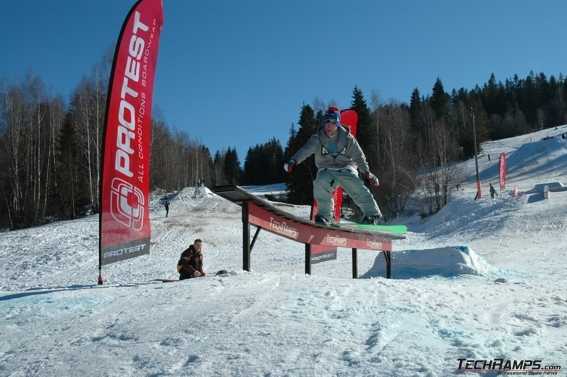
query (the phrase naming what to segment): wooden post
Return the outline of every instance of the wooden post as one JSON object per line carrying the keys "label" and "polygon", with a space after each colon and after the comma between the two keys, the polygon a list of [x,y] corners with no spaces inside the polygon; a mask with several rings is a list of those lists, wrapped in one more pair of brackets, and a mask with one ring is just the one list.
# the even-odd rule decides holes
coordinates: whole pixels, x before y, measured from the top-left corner
{"label": "wooden post", "polygon": [[305,274],[311,275],[311,244],[305,244]]}
{"label": "wooden post", "polygon": [[357,279],[358,278],[357,265],[357,250],[356,248],[352,248],[352,269],[353,279]]}
{"label": "wooden post", "polygon": [[476,200],[480,199],[482,195],[481,192],[481,186],[479,173],[478,160],[477,139],[476,127],[475,122],[475,114],[473,109],[471,105],[473,136],[474,151],[475,163],[476,174],[477,192],[475,197],[475,201]]}
{"label": "wooden post", "polygon": [[250,272],[250,233],[249,214],[248,201],[244,201],[242,204],[242,211],[243,233],[243,270]]}

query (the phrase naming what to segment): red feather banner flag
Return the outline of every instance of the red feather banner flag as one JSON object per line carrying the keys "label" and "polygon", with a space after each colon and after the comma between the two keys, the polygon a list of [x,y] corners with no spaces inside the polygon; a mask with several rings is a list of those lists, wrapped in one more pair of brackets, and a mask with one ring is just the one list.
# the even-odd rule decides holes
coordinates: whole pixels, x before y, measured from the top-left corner
{"label": "red feather banner flag", "polygon": [[505,189],[506,181],[507,169],[506,156],[506,152],[505,154],[504,152],[500,154],[499,161],[499,178],[500,190],[501,192]]}
{"label": "red feather banner flag", "polygon": [[117,43],[108,90],[102,166],[102,178],[100,192],[99,284],[103,284],[100,274],[101,266],[115,262],[149,253],[151,233],[149,213],[150,166],[152,127],[151,111],[155,71],[159,47],[159,41],[163,20],[163,7],[162,0],[140,0],[131,9],[124,23]]}

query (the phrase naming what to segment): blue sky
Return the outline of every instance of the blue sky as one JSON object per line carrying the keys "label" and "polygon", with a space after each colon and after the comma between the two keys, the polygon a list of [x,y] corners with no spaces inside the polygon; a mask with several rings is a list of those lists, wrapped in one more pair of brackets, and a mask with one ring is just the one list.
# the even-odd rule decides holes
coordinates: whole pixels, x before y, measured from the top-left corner
{"label": "blue sky", "polygon": [[[336,101],[340,107],[349,107],[353,86],[361,87],[369,102],[371,94],[378,94],[382,101],[393,99],[407,102],[413,88],[418,87],[423,94],[429,94],[436,78],[441,77],[446,90],[483,84],[493,71],[499,81],[516,74],[526,76],[530,70],[552,74],[567,73],[566,30],[564,16],[567,12],[567,1],[558,1],[478,0],[473,2],[437,0],[425,1],[272,1],[202,1],[164,0],[165,19],[157,70],[154,104],[168,123],[197,139],[214,151],[229,146],[236,147],[242,161],[249,147],[275,136],[285,145],[291,123],[296,122],[302,103],[312,103],[317,98],[325,102]],[[39,75],[54,94],[60,94],[67,98],[79,82],[115,43],[122,23],[134,0],[58,1],[20,0],[3,2],[0,14],[0,32],[3,49],[0,67],[0,80],[16,83],[29,72]]]}

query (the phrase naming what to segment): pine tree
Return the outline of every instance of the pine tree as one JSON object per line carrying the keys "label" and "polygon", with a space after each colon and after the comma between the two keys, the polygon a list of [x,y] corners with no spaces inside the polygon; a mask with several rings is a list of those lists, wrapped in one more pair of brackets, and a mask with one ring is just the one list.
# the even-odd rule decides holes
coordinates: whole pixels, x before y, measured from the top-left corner
{"label": "pine tree", "polygon": [[356,86],[353,91],[351,108],[357,112],[359,121],[358,124],[357,139],[366,156],[367,160],[372,171],[378,166],[378,143],[377,130],[364,96],[361,90]]}
{"label": "pine tree", "polygon": [[257,145],[249,149],[245,160],[243,176],[243,183],[250,185],[262,185],[282,182],[284,178],[283,163],[284,165],[283,150],[280,143],[277,139],[273,138],[266,143]]}
{"label": "pine tree", "polygon": [[415,87],[411,95],[409,111],[410,115],[410,130],[413,148],[415,149],[420,139],[423,139],[425,136],[426,126],[424,118],[424,110],[423,101],[420,94],[419,90]]}
{"label": "pine tree", "polygon": [[220,151],[216,151],[213,161],[214,173],[214,183],[216,186],[225,185],[226,181],[224,177],[224,155]]}
{"label": "pine tree", "polygon": [[436,119],[442,119],[447,117],[449,112],[449,98],[448,94],[444,90],[443,85],[440,79],[438,78],[433,86],[433,90],[432,95],[429,102],[432,109],[435,115]]}
{"label": "pine tree", "polygon": [[412,129],[417,132],[421,127],[420,121],[421,119],[422,103],[420,93],[418,89],[419,88],[415,88],[411,94],[410,105],[410,120]]}
{"label": "pine tree", "polygon": [[506,112],[506,99],[504,87],[501,83],[497,83],[495,77],[494,73],[492,73],[488,81],[485,85],[483,89],[483,103],[485,111],[490,114],[497,114],[503,116]]}
{"label": "pine tree", "polygon": [[[312,156],[296,167],[293,172],[284,178],[289,190],[289,198],[290,202],[298,204],[311,204],[313,199],[313,189],[312,182],[315,177],[316,172],[314,164],[314,158]],[[318,129],[319,122],[315,117],[313,109],[308,105],[304,105],[301,110],[299,122],[299,129],[296,134],[292,131],[286,147],[285,155],[289,160],[307,141]]]}
{"label": "pine tree", "polygon": [[284,159],[284,151],[278,139],[272,138],[269,142],[264,145],[262,149],[262,159],[263,163],[260,172],[264,171],[266,173],[265,184],[276,183],[281,183],[284,179],[284,173],[283,169]]}
{"label": "pine tree", "polygon": [[241,176],[242,174],[237,152],[235,148],[229,148],[226,153],[224,160],[224,167],[223,171],[228,185],[229,184],[236,185],[240,183]]}
{"label": "pine tree", "polygon": [[257,176],[258,164],[257,150],[258,146],[248,149],[245,159],[244,164],[243,176],[242,178],[243,184],[250,185],[255,184]]}

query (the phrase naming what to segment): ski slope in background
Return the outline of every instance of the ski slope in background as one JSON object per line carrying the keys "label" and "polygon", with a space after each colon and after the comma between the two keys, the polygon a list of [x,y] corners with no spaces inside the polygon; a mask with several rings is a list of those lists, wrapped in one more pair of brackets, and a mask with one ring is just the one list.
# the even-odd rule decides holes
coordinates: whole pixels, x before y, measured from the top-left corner
{"label": "ski slope in background", "polygon": [[[384,256],[373,252],[359,252],[359,280],[351,280],[350,250],[339,250],[338,260],[314,265],[311,276],[304,276],[304,246],[261,232],[252,254],[252,273],[242,272],[240,208],[205,189],[187,188],[173,195],[168,219],[159,202],[160,192],[151,201],[153,235],[151,254],[104,267],[105,286],[96,286],[98,255],[98,216],[59,222],[31,229],[0,233],[0,376],[444,376],[456,374],[460,359],[541,359],[543,365],[559,365],[567,369],[567,191],[552,192],[548,201],[539,196],[540,185],[552,182],[567,184],[567,141],[555,136],[567,131],[567,126],[484,144],[480,164],[485,196],[475,203],[474,160],[459,164],[467,179],[462,190],[454,191],[449,205],[423,222],[416,216],[408,219],[409,239],[394,244],[392,280],[384,279]],[[231,272],[229,277],[209,277],[167,284],[151,281],[156,278],[177,278],[175,267],[179,255],[196,237],[205,240],[205,270],[212,272],[225,268]],[[525,194],[513,199],[507,191],[494,200],[487,198],[488,181],[496,185],[498,153],[505,151],[509,157],[509,189],[515,186]],[[284,207],[307,218],[308,207]]]}

